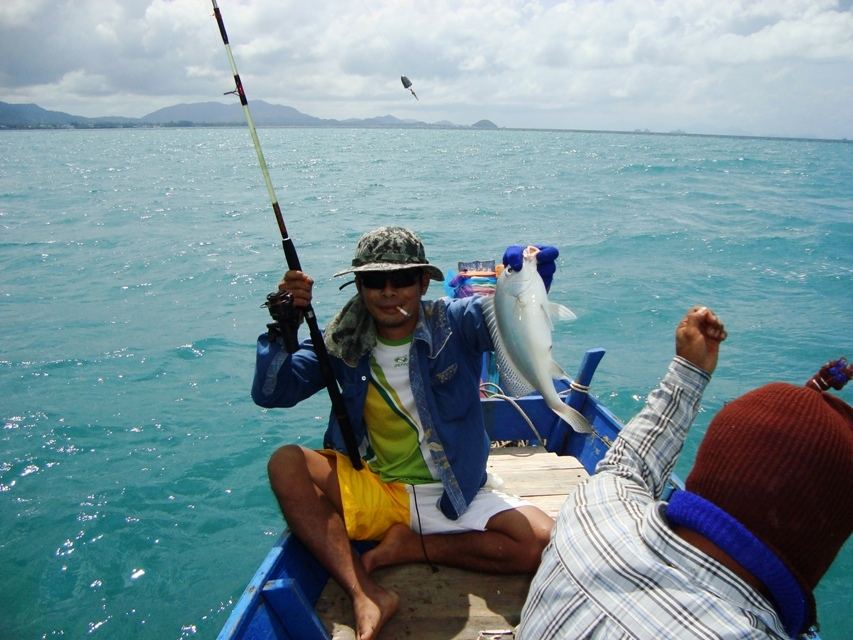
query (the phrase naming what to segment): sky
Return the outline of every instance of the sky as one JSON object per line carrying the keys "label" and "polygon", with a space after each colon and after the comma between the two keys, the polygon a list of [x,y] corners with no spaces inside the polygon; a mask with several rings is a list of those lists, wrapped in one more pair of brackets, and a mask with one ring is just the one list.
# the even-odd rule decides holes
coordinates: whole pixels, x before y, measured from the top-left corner
{"label": "sky", "polygon": [[[218,0],[248,99],[288,105],[312,116],[341,119],[391,115],[425,121],[470,124],[485,118],[502,127],[705,133],[853,139],[853,0],[465,0]],[[222,94],[234,87],[231,72],[209,0],[0,0],[0,101],[35,103],[45,108],[85,116],[142,116],[171,104],[233,100]],[[412,79],[419,101],[401,87],[401,74]]]}

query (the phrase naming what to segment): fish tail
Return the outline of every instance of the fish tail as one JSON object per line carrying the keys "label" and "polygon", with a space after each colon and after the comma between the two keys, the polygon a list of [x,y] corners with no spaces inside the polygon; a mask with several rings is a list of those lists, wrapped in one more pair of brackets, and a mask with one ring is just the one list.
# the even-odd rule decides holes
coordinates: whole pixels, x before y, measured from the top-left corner
{"label": "fish tail", "polygon": [[559,399],[556,403],[549,403],[549,406],[560,418],[571,426],[573,430],[579,433],[593,433],[592,427],[588,420],[581,413]]}

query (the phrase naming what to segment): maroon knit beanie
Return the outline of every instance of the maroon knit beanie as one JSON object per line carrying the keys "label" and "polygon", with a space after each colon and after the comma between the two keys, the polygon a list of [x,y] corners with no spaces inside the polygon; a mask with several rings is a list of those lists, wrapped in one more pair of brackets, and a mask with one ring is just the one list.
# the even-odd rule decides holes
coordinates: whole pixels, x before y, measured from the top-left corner
{"label": "maroon knit beanie", "polygon": [[698,451],[695,464],[686,481],[687,490],[704,498],[732,516],[773,552],[788,568],[812,602],[812,592],[853,530],[853,409],[839,398],[812,388],[772,382],[748,393],[725,405],[712,420]]}

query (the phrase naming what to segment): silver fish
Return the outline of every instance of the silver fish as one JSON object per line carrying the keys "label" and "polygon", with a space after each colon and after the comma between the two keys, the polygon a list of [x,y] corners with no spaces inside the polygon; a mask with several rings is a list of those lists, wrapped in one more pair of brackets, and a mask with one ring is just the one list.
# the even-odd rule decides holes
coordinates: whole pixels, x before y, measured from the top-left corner
{"label": "silver fish", "polygon": [[494,296],[483,299],[485,316],[493,341],[496,360],[504,389],[511,395],[521,397],[535,390],[542,396],[547,406],[577,432],[589,433],[593,430],[583,415],[565,403],[558,394],[553,383],[553,378],[569,378],[552,358],[552,318],[575,320],[575,314],[565,306],[549,302],[544,284],[536,268],[539,249],[529,245],[523,252],[523,267],[519,272],[506,268],[498,278]]}

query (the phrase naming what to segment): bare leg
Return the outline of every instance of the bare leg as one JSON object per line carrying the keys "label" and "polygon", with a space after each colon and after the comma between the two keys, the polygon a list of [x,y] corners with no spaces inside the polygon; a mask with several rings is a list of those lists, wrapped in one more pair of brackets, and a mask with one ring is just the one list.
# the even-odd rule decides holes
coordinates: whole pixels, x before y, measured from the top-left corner
{"label": "bare leg", "polygon": [[381,567],[405,563],[425,562],[424,547],[430,561],[438,564],[491,573],[532,573],[538,567],[543,549],[548,544],[554,520],[537,508],[530,505],[498,513],[489,520],[486,531],[476,531],[454,534],[436,534],[424,536],[422,543],[420,535],[405,525],[393,525],[378,546],[363,555],[362,560],[369,573]]}
{"label": "bare leg", "polygon": [[336,461],[311,450],[294,445],[287,445],[277,450],[270,459],[268,469],[270,484],[292,533],[306,546],[350,597],[354,610],[356,629],[359,640],[374,640],[383,624],[397,611],[398,595],[382,587],[371,579],[361,559],[352,549],[342,516],[341,498],[337,478]]}

